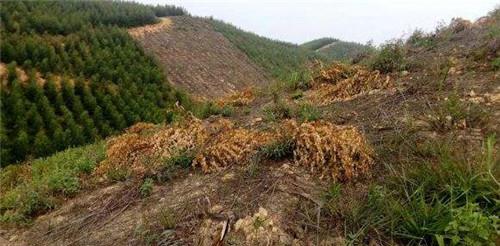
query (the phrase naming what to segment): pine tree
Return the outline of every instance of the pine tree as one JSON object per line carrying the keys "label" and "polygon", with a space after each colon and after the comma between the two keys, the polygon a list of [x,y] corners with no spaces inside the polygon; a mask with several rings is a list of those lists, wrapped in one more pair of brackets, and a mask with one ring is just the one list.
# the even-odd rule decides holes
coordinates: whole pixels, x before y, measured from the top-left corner
{"label": "pine tree", "polygon": [[45,132],[45,130],[41,129],[36,135],[34,141],[33,147],[34,155],[38,157],[41,156],[46,156],[52,153],[53,152],[52,143],[47,136]]}
{"label": "pine tree", "polygon": [[99,138],[99,134],[97,130],[93,120],[90,117],[88,113],[89,112],[84,111],[80,116],[80,120],[83,128],[83,132],[87,141],[93,141]]}
{"label": "pine tree", "polygon": [[25,130],[21,128],[21,130],[17,132],[17,136],[14,140],[12,151],[13,153],[14,160],[21,160],[25,158],[25,156],[29,154],[30,146],[30,141],[29,136]]}
{"label": "pine tree", "polygon": [[52,138],[52,144],[53,146],[55,151],[63,150],[65,148],[70,145],[69,140],[70,136],[66,137],[65,133],[59,125],[56,125],[56,127],[53,131]]}
{"label": "pine tree", "polygon": [[57,88],[54,81],[51,79],[47,79],[47,80],[44,85],[44,92],[47,98],[49,99],[51,103],[55,104],[58,93]]}
{"label": "pine tree", "polygon": [[17,64],[14,60],[13,62],[9,63],[7,67],[8,79],[7,77],[8,82],[11,82],[17,79],[17,72],[16,70]]}

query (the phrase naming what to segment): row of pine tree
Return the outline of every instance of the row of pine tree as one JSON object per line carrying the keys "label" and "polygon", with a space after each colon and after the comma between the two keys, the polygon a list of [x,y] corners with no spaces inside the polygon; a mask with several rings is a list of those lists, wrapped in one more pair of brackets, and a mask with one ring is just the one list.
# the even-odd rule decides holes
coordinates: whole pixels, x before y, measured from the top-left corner
{"label": "row of pine tree", "polygon": [[[186,102],[186,96],[170,87],[161,71],[152,59],[144,54],[124,28],[134,26],[155,23],[158,16],[187,14],[182,8],[171,6],[152,6],[129,2],[105,1],[8,1],[2,3],[0,34],[2,38],[0,45],[0,61],[7,66],[7,74],[4,78],[1,85],[0,167],[32,157],[46,156],[71,146],[76,146],[92,142],[118,132],[126,127],[139,121],[160,122],[169,119],[168,109],[177,101]],[[28,73],[27,80],[20,77],[16,69],[22,69]]]}

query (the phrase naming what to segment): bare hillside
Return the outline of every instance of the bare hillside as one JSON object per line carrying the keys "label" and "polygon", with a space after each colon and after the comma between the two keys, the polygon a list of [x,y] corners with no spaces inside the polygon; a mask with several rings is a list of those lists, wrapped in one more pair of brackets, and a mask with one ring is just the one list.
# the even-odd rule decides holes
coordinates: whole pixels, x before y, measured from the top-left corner
{"label": "bare hillside", "polygon": [[182,16],[163,19],[159,24],[129,29],[129,33],[141,44],[146,51],[154,56],[160,64],[171,82],[176,86],[183,88],[189,92],[204,98],[213,98],[232,93],[246,87],[260,85],[267,81],[264,72],[251,62],[244,53],[239,50],[221,34],[213,30],[212,26],[202,19]]}

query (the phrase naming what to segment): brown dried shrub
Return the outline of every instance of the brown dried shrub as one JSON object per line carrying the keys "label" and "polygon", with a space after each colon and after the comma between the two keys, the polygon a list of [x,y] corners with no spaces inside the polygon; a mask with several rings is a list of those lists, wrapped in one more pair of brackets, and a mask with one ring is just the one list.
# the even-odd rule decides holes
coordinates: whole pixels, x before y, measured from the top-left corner
{"label": "brown dried shrub", "polygon": [[145,131],[153,129],[157,126],[156,125],[151,123],[143,122],[139,122],[131,126],[124,131],[127,133],[137,133],[139,134]]}
{"label": "brown dried shrub", "polygon": [[222,106],[229,105],[237,107],[242,106],[246,106],[253,102],[255,98],[253,91],[250,87],[246,89],[235,93],[227,97],[220,99],[217,103],[218,105],[222,107]]}
{"label": "brown dried shrub", "polygon": [[368,146],[363,136],[356,128],[349,126],[338,126],[328,122],[322,121],[310,122],[301,124],[297,129],[296,140],[296,147],[294,153],[294,160],[296,164],[310,168],[312,173],[319,173],[321,178],[332,178],[339,181],[348,181],[367,174],[373,163],[372,157],[373,153],[372,149]]}
{"label": "brown dried shrub", "polygon": [[245,129],[237,128],[224,131],[210,139],[205,145],[206,146],[196,157],[193,163],[193,167],[200,166],[204,172],[212,172],[232,165],[238,163],[247,163],[250,157],[256,153],[260,147],[269,142],[272,138],[272,134],[269,133],[253,131]]}
{"label": "brown dried shrub", "polygon": [[314,78],[314,90],[309,97],[314,102],[321,105],[325,105],[338,100],[347,100],[356,95],[368,92],[377,89],[385,89],[393,86],[388,75],[384,76],[377,70],[372,71],[365,69],[361,66],[356,65],[352,66],[341,64],[333,64],[330,68],[321,71],[319,76]]}
{"label": "brown dried shrub", "polygon": [[[127,170],[134,176],[141,177],[147,174],[154,174],[160,168],[162,164],[161,160],[169,158],[175,155],[181,151],[191,151],[202,145],[206,140],[208,136],[207,130],[201,121],[193,118],[190,122],[173,126],[167,126],[150,135],[145,136],[135,133],[126,133],[117,137],[113,138],[108,141],[107,153],[107,159],[96,169],[96,175],[105,176],[112,171],[123,170]],[[139,129],[142,127],[138,126],[131,129]]]}

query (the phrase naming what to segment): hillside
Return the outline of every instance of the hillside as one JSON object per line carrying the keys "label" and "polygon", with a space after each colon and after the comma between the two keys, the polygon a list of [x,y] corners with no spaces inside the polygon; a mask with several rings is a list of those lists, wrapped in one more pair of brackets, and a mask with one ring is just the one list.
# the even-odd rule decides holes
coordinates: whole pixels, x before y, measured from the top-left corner
{"label": "hillside", "polygon": [[230,94],[248,87],[265,85],[268,81],[265,72],[248,59],[246,55],[220,34],[213,29],[209,22],[201,18],[185,17],[170,17],[157,24],[130,29],[129,32],[148,54],[154,56],[171,82],[178,88],[182,88],[191,93],[202,98],[213,98]]}
{"label": "hillside", "polygon": [[253,33],[242,30],[228,23],[219,20],[209,19],[209,22],[214,26],[215,30],[221,33],[237,47],[241,50],[256,64],[263,68],[269,74],[273,77],[282,80],[292,80],[296,73],[300,73],[307,68],[316,60],[322,60],[325,58],[309,50],[302,49],[297,45],[260,36]]}
{"label": "hillside", "polygon": [[[127,27],[127,31],[110,27],[124,37],[97,42],[105,47],[121,44],[133,54],[140,54],[143,46],[153,56],[131,56],[146,61],[139,64],[158,72],[165,84],[164,74],[151,64],[168,64],[161,55],[176,55],[182,60],[181,51],[200,50],[202,59],[215,64],[198,64],[192,53],[186,54],[197,67],[216,67],[221,58],[208,47],[186,39],[201,31],[206,39],[218,39],[226,49],[223,53],[240,67],[234,69],[262,70],[269,76],[262,86],[253,88],[237,87],[224,93],[214,92],[214,101],[204,104],[202,118],[186,103],[168,105],[170,116],[160,122],[139,122],[128,127],[124,131],[88,145],[67,149],[45,158],[39,158],[0,169],[0,245],[438,245],[497,245],[500,240],[500,163],[497,139],[500,133],[500,8],[474,22],[456,18],[431,33],[416,32],[408,39],[386,43],[355,64],[337,62],[330,64],[312,62],[319,55],[300,47],[263,38],[221,22],[184,16],[167,18],[159,22]],[[26,65],[2,65],[2,93],[8,93],[9,101],[2,99],[2,106],[14,110],[33,95],[42,102],[30,103],[36,108],[53,97],[63,101],[90,93],[97,98],[101,90],[92,90],[95,77],[77,76],[70,71],[66,84],[64,75],[44,73],[40,66],[29,72]],[[107,87],[103,102],[115,99],[113,92],[136,86],[117,82]],[[150,80],[144,80],[129,97],[139,101]],[[326,47],[331,40],[310,42],[307,47]],[[186,97],[168,86],[174,97]],[[128,47],[131,40],[138,40],[142,45]],[[172,62],[163,72],[170,77]],[[214,88],[205,83],[206,95]],[[179,70],[177,76],[191,77]],[[191,85],[175,82],[189,90]],[[70,114],[64,110],[61,122]],[[196,85],[190,89],[203,94]],[[301,78],[288,79],[290,73]],[[224,89],[226,84],[212,81]],[[11,124],[8,129],[15,129],[19,124]],[[217,57],[216,62],[203,55]],[[128,100],[119,106],[127,108]],[[188,44],[172,44],[180,40]]]}
{"label": "hillside", "polygon": [[330,60],[337,61],[341,61],[350,62],[356,59],[358,60],[362,58],[362,56],[366,56],[374,52],[374,48],[369,46],[353,42],[347,42],[332,38],[321,38],[307,42],[300,45],[303,48],[314,51]]}
{"label": "hillside", "polygon": [[126,127],[140,121],[161,122],[170,117],[165,110],[180,99],[184,105],[186,96],[173,89],[150,57],[146,56],[127,33],[124,27],[156,23],[157,15],[174,15],[185,14],[185,10],[170,6],[158,6],[154,7],[132,3],[70,1],[9,1],[2,3],[2,25],[0,29],[2,40],[0,47],[2,55],[0,59],[3,68],[1,86],[1,131],[2,147],[0,167],[35,157],[45,156],[72,146],[86,144],[119,132]]}

